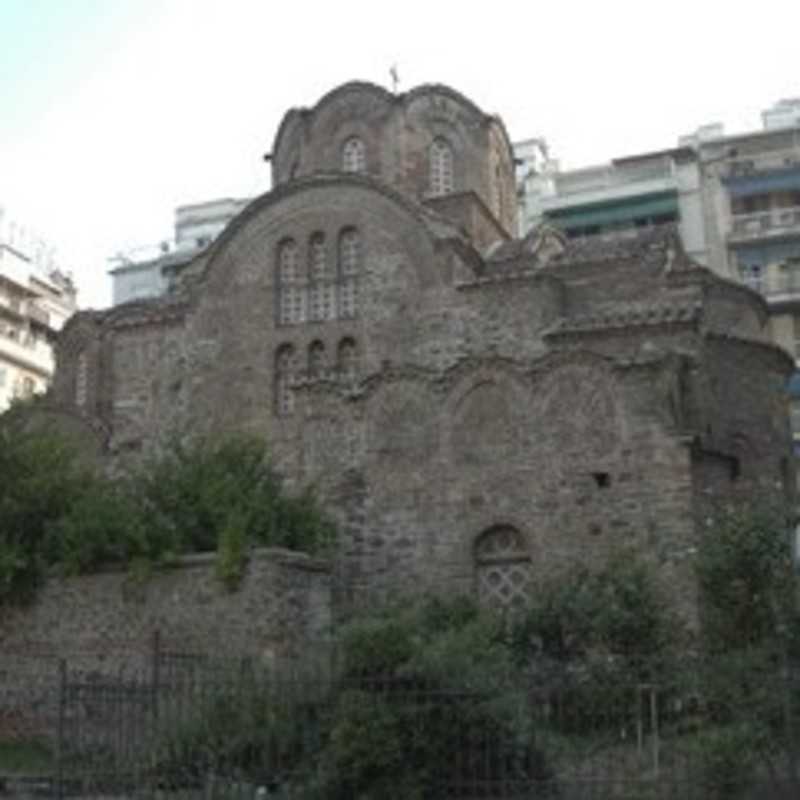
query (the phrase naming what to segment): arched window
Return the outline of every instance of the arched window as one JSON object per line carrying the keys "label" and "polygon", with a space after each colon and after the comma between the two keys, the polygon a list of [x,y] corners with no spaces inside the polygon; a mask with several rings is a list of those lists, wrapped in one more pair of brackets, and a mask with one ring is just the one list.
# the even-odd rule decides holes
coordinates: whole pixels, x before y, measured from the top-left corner
{"label": "arched window", "polygon": [[292,386],[296,370],[296,363],[294,347],[289,344],[284,344],[276,351],[274,380],[275,394],[275,411],[280,416],[287,416],[291,414],[294,408],[294,396]]}
{"label": "arched window", "polygon": [[322,377],[325,371],[325,348],[323,342],[316,340],[310,344],[308,351],[308,372],[310,377],[315,378]]}
{"label": "arched window", "polygon": [[277,275],[279,320],[281,324],[295,324],[305,321],[306,313],[306,288],[304,278],[300,271],[298,257],[297,246],[293,239],[286,239],[281,242],[278,249],[278,266]]}
{"label": "arched window", "polygon": [[338,347],[337,360],[337,368],[340,376],[344,379],[350,381],[354,380],[357,376],[358,372],[358,356],[356,343],[354,339],[348,337],[341,340]]}
{"label": "arched window", "polygon": [[475,545],[475,556],[478,598],[482,605],[503,609],[525,607],[530,600],[530,557],[526,549],[523,537],[516,528],[506,525],[500,525],[489,529],[478,538]]}
{"label": "arched window", "polygon": [[434,197],[452,193],[454,189],[453,155],[450,145],[443,138],[436,138],[433,142],[430,149],[430,192]]}
{"label": "arched window", "polygon": [[359,234],[354,228],[342,230],[339,240],[339,318],[354,318],[358,312],[358,281],[361,268],[361,243]]}
{"label": "arched window", "polygon": [[352,137],[346,140],[342,149],[342,169],[347,172],[355,172],[362,173],[366,171],[366,160],[365,147],[363,141],[357,137]]}
{"label": "arched window", "polygon": [[79,407],[85,406],[87,401],[88,387],[88,358],[86,352],[81,351],[77,357],[76,364],[75,379],[74,396],[75,404]]}
{"label": "arched window", "polygon": [[334,319],[336,315],[336,289],[331,268],[328,263],[324,234],[316,232],[309,241],[310,319],[318,321]]}

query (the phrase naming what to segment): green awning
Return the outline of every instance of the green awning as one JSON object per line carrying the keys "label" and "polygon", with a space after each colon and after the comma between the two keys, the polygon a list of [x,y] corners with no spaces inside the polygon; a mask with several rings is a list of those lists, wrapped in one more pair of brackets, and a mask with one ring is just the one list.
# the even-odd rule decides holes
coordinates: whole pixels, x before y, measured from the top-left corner
{"label": "green awning", "polygon": [[566,230],[591,226],[599,226],[630,222],[640,219],[670,215],[678,216],[678,203],[677,192],[671,191],[630,197],[620,200],[578,205],[547,212],[546,217],[559,227]]}

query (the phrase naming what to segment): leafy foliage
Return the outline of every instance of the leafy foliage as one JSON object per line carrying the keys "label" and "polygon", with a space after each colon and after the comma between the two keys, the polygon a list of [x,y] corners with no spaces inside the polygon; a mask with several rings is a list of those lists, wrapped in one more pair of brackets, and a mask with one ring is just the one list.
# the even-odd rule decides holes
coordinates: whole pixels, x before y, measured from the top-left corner
{"label": "leafy foliage", "polygon": [[736,649],[761,646],[790,631],[796,618],[795,601],[795,580],[792,569],[789,539],[790,518],[784,509],[769,507],[752,507],[747,509],[723,510],[719,512],[700,543],[697,564],[697,573],[702,623],[703,642],[707,650],[724,652]]}
{"label": "leafy foliage", "polygon": [[5,475],[0,490],[0,600],[29,598],[49,567],[57,566],[68,575],[89,572],[107,564],[134,565],[140,573],[144,564],[169,565],[179,554],[218,550],[218,575],[226,586],[234,589],[243,573],[248,550],[252,545],[274,546],[319,553],[330,549],[336,531],[308,491],[297,497],[287,496],[269,463],[263,442],[243,437],[175,446],[135,472],[112,480],[92,470],[68,443],[52,433],[32,432],[4,427],[0,431],[0,474]]}
{"label": "leafy foliage", "polygon": [[710,795],[714,797],[738,797],[755,769],[774,771],[775,761],[786,762],[786,756],[794,753],[793,733],[785,727],[800,705],[797,681],[792,679],[788,666],[799,656],[797,637],[796,581],[792,570],[789,532],[792,519],[784,508],[753,506],[719,511],[699,543],[696,569],[700,603],[699,660],[694,666],[693,680],[704,703],[707,727],[697,739],[696,748]]}
{"label": "leafy foliage", "polygon": [[671,654],[684,635],[677,618],[660,595],[649,566],[632,554],[624,551],[613,555],[605,565],[595,570],[577,565],[545,582],[536,595],[532,606],[517,622],[513,629],[513,647],[519,666],[529,666],[540,672],[563,675],[590,673],[595,680],[615,672],[626,683],[656,679],[668,669]]}
{"label": "leafy foliage", "polygon": [[41,581],[48,563],[52,558],[50,534],[52,526],[71,512],[74,503],[84,495],[86,484],[91,482],[91,474],[65,441],[49,434],[24,433],[12,428],[0,427],[0,473],[3,477],[0,487],[0,600],[12,596],[22,599],[29,598]]}

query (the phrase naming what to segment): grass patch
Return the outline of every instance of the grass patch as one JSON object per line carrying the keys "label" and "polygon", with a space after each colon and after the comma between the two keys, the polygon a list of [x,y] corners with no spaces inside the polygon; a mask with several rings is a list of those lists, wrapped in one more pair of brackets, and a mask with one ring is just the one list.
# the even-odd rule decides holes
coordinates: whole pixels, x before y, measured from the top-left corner
{"label": "grass patch", "polygon": [[40,739],[26,739],[28,740],[0,741],[0,774],[39,774],[53,771],[55,764],[55,758],[54,754],[48,745]]}

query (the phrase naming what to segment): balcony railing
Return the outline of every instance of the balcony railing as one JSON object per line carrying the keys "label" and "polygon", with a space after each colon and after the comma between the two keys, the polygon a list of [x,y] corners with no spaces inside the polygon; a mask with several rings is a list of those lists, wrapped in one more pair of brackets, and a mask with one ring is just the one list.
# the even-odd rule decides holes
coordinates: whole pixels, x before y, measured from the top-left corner
{"label": "balcony railing", "polygon": [[731,240],[743,240],[767,238],[793,232],[800,233],[800,206],[777,208],[757,213],[737,215],[733,217],[731,230],[729,236]]}
{"label": "balcony railing", "polygon": [[662,181],[672,179],[674,175],[671,162],[665,159],[640,163],[619,165],[603,165],[557,174],[555,178],[558,195],[567,195],[615,188],[648,181]]}
{"label": "balcony railing", "polygon": [[741,281],[750,288],[758,292],[767,299],[774,302],[792,299],[800,299],[800,272],[794,271],[789,271],[778,275],[744,276]]}
{"label": "balcony railing", "polygon": [[54,368],[54,362],[52,350],[49,345],[40,340],[35,340],[26,336],[22,340],[10,338],[6,335],[0,335],[0,358],[6,358],[28,369],[38,372],[44,376],[50,376]]}
{"label": "balcony railing", "polygon": [[50,315],[47,311],[32,303],[29,303],[27,309],[29,318],[33,321],[38,323],[43,326],[48,327],[51,325]]}

